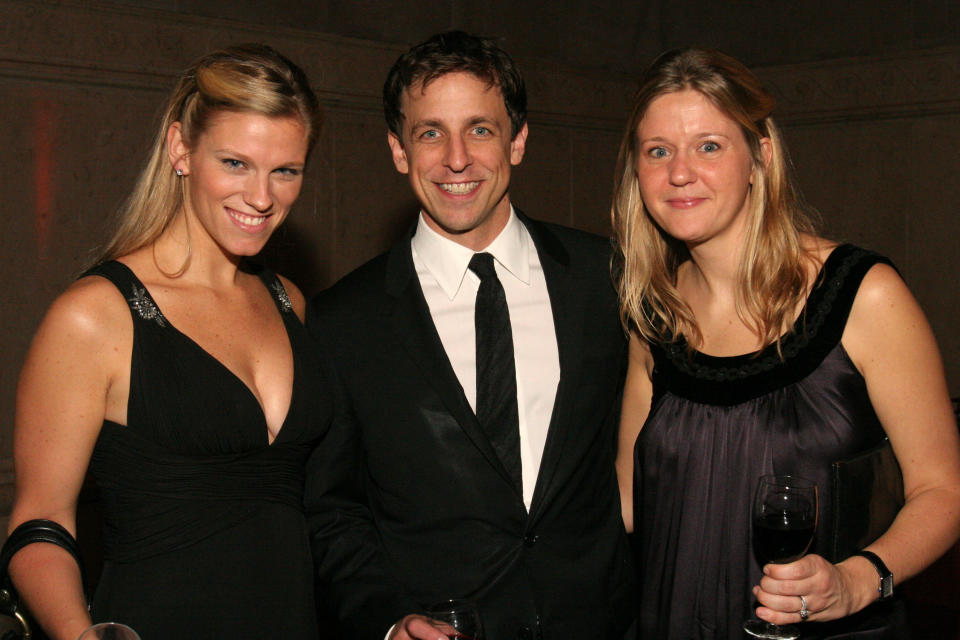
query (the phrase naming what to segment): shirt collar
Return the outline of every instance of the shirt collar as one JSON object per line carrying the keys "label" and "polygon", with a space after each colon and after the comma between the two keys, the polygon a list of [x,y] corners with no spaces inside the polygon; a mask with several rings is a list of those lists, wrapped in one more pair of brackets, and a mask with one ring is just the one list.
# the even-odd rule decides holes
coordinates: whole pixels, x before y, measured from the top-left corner
{"label": "shirt collar", "polygon": [[[412,247],[424,266],[434,278],[450,300],[455,298],[463,282],[470,261],[475,252],[439,234],[427,225],[421,211],[415,235],[412,240]],[[503,230],[483,251],[492,254],[497,263],[516,278],[525,284],[530,284],[530,257],[531,239],[525,227],[517,217],[511,204],[510,216]]]}

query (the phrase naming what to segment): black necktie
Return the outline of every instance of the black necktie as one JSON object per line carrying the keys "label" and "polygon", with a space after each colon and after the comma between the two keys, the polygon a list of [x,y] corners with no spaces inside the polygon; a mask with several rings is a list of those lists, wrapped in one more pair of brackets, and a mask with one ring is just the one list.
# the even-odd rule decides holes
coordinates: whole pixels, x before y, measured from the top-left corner
{"label": "black necktie", "polygon": [[480,423],[518,490],[522,495],[522,483],[515,365],[510,318],[504,291],[494,269],[493,256],[487,252],[474,255],[468,266],[481,280],[475,301],[476,363],[477,384],[476,413]]}

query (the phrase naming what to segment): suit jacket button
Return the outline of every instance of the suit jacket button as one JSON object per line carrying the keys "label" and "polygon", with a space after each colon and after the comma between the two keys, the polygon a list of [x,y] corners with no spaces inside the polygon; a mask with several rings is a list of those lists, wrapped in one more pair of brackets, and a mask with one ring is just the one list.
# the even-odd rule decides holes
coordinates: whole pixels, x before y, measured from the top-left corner
{"label": "suit jacket button", "polygon": [[518,640],[533,640],[533,633],[531,629],[527,627],[521,627],[518,631]]}
{"label": "suit jacket button", "polygon": [[530,534],[523,537],[523,542],[526,547],[531,547],[535,545],[539,539],[537,535]]}

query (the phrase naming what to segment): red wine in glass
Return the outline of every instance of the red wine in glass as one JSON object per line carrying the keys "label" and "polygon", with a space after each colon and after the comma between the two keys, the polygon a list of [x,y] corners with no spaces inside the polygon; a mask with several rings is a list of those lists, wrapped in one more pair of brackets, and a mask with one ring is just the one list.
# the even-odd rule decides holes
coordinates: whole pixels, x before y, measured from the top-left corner
{"label": "red wine in glass", "polygon": [[[779,476],[765,475],[758,480],[752,507],[752,535],[753,549],[758,561],[762,565],[769,563],[784,564],[800,559],[807,551],[812,541],[816,527],[818,508],[817,486],[814,482],[795,476]],[[745,622],[743,628],[749,637],[777,640],[796,640],[800,635],[799,629],[793,625],[780,626],[753,618]]]}
{"label": "red wine in glass", "polygon": [[756,556],[761,565],[769,563],[785,564],[800,559],[806,552],[812,540],[816,523],[815,515],[806,507],[791,510],[771,511],[753,519],[753,548]]}

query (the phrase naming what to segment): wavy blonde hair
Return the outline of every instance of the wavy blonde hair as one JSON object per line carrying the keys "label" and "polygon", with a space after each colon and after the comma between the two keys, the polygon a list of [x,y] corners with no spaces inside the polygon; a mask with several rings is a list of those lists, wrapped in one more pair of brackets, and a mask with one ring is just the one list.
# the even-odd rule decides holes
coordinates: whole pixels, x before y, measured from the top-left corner
{"label": "wavy blonde hair", "polygon": [[[745,245],[740,259],[737,298],[737,314],[760,338],[764,347],[775,343],[779,351],[781,334],[806,296],[808,286],[807,263],[810,257],[801,246],[801,234],[814,232],[816,213],[805,206],[794,184],[789,160],[780,132],[770,115],[776,103],[756,76],[738,61],[718,51],[689,49],[668,51],[657,58],[644,74],[619,151],[611,216],[615,235],[613,270],[620,297],[620,313],[625,329],[634,328],[647,342],[673,342],[686,333],[695,345],[702,337],[691,310],[676,288],[678,267],[690,257],[685,245],[664,233],[648,215],[641,196],[636,168],[639,125],[651,102],[664,94],[686,90],[696,90],[741,127],[752,158],[754,180],[748,196],[748,215]],[[769,138],[771,153],[769,162],[763,163],[761,138]]]}
{"label": "wavy blonde hair", "polygon": [[199,59],[183,73],[170,97],[147,160],[130,195],[118,211],[116,226],[110,238],[97,252],[93,264],[119,257],[149,244],[158,238],[176,216],[184,201],[183,183],[176,175],[166,155],[166,132],[174,122],[180,122],[183,141],[190,149],[207,129],[213,116],[222,111],[254,113],[275,117],[297,117],[306,129],[309,153],[318,138],[321,116],[318,101],[304,72],[291,61],[265,44],[241,44],[213,52]]}

